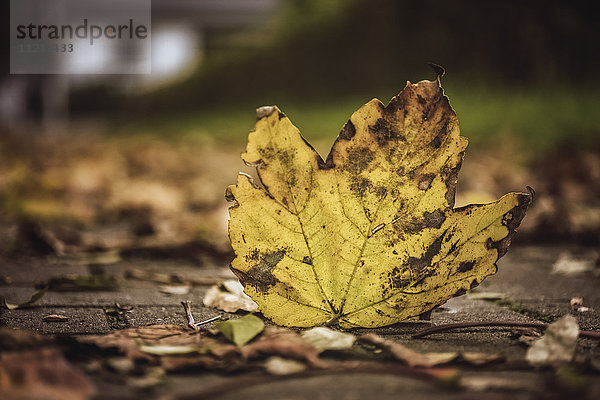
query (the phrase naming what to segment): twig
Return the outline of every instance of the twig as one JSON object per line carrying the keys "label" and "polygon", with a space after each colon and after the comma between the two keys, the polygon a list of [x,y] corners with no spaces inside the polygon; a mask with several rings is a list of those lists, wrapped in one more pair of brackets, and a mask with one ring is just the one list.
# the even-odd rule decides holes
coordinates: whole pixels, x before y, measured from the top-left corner
{"label": "twig", "polygon": [[182,301],[181,304],[183,305],[186,315],[189,327],[195,330],[199,330],[198,326],[197,326],[191,311],[191,302],[189,301]]}
{"label": "twig", "polygon": [[195,326],[199,326],[215,321],[222,319],[223,317],[222,315],[218,315],[216,316],[203,321],[195,323]]}
{"label": "twig", "polygon": [[[497,327],[520,328],[535,328],[543,330],[547,328],[548,324],[538,323],[502,322],[465,322],[463,323],[458,323],[441,325],[426,329],[422,331],[412,335],[412,338],[421,338],[433,334],[462,328],[481,327]],[[579,331],[579,337],[584,338],[600,339],[600,331],[584,331]]]}

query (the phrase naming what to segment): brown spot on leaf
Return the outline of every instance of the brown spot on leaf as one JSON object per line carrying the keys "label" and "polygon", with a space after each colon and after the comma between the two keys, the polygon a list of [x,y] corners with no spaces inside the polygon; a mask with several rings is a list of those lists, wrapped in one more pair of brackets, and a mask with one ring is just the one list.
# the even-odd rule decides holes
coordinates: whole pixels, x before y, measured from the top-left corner
{"label": "brown spot on leaf", "polygon": [[472,270],[475,264],[475,261],[465,261],[460,263],[458,268],[457,271],[461,273],[467,272]]}
{"label": "brown spot on leaf", "polygon": [[431,146],[437,149],[441,147],[442,141],[442,137],[443,132],[439,133],[441,134],[436,135],[432,141],[430,143]]}
{"label": "brown spot on leaf", "polygon": [[253,249],[251,253],[250,254],[246,256],[246,260],[249,261],[258,261],[260,253],[258,249]]}
{"label": "brown spot on leaf", "polygon": [[347,149],[347,161],[345,167],[347,171],[353,174],[359,174],[366,169],[369,165],[374,159],[375,155],[373,151],[367,147],[362,147],[352,146]]}
{"label": "brown spot on leaf", "polygon": [[351,140],[356,134],[356,129],[353,123],[349,120],[344,126],[342,130],[339,135],[339,138],[343,140]]}
{"label": "brown spot on leaf", "polygon": [[356,177],[352,177],[352,181],[350,187],[351,190],[357,194],[362,197],[367,191],[371,185],[371,181],[369,179],[362,177],[358,177],[354,176]]}
{"label": "brown spot on leaf", "polygon": [[418,188],[421,190],[425,190],[429,189],[430,186],[435,177],[435,174],[424,174],[418,178]]}
{"label": "brown spot on leaf", "polygon": [[390,141],[394,140],[395,141],[399,140],[405,142],[406,138],[398,129],[398,128],[383,118],[379,118],[374,125],[369,126],[369,130],[373,133],[378,144],[383,147]]}
{"label": "brown spot on leaf", "polygon": [[442,245],[444,235],[442,234],[430,245],[422,256],[417,258],[415,257],[408,257],[407,263],[410,267],[413,272],[419,273],[427,267],[431,265],[433,257],[439,253]]}
{"label": "brown spot on leaf", "polygon": [[439,229],[446,220],[446,214],[441,210],[436,210],[432,212],[425,212],[423,216],[424,224],[425,228],[434,228]]}
{"label": "brown spot on leaf", "polygon": [[[530,194],[520,193],[517,198],[518,204],[507,213],[503,217],[502,223],[508,228],[509,232],[507,236],[499,241],[495,242],[489,238],[486,242],[486,249],[496,248],[498,252],[498,258],[502,257],[507,252],[513,236],[525,215],[528,207],[532,201],[532,196]],[[509,213],[511,217],[510,220],[506,217]]]}
{"label": "brown spot on leaf", "polygon": [[283,248],[274,252],[263,253],[258,256],[259,263],[246,272],[231,268],[233,272],[237,275],[243,285],[250,284],[256,287],[263,292],[267,292],[269,288],[275,285],[278,281],[271,272],[283,258],[286,252]]}
{"label": "brown spot on leaf", "polygon": [[454,207],[455,201],[456,186],[458,179],[458,174],[461,168],[462,162],[464,155],[464,151],[459,154],[460,160],[456,166],[449,171],[446,178],[445,183],[447,190],[445,198],[450,207]]}

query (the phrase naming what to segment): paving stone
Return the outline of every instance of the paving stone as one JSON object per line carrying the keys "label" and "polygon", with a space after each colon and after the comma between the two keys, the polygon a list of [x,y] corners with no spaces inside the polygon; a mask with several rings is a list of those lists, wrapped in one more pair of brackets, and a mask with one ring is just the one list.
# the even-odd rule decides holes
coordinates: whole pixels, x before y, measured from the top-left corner
{"label": "paving stone", "polygon": [[[3,310],[0,319],[0,325],[12,328],[17,328],[31,330],[39,333],[50,334],[88,334],[106,332],[110,331],[103,309],[90,307],[83,308],[77,307],[36,307],[34,308],[11,310]],[[59,314],[67,316],[69,319],[65,322],[44,322],[42,318],[51,314]]]}
{"label": "paving stone", "polygon": [[[481,292],[501,292],[520,306],[520,313],[491,302],[464,297],[455,298],[433,311],[430,321],[406,322],[374,330],[360,329],[351,330],[356,335],[372,332],[400,342],[413,349],[424,352],[469,351],[504,355],[508,362],[489,367],[452,366],[461,369],[463,378],[472,386],[453,389],[406,377],[381,374],[349,373],[286,379],[258,378],[256,384],[231,387],[210,399],[256,398],[317,399],[333,398],[356,399],[376,397],[382,399],[402,397],[420,399],[524,399],[539,398],[539,394],[531,387],[544,385],[548,380],[548,372],[530,370],[523,361],[527,348],[517,341],[509,328],[469,328],[441,333],[414,340],[411,335],[433,325],[466,322],[531,322],[537,320],[531,316],[540,315],[557,318],[571,311],[569,301],[574,295],[584,296],[586,304],[595,310],[575,315],[583,329],[599,329],[600,323],[597,310],[600,306],[600,280],[593,276],[567,277],[550,274],[552,265],[564,248],[515,247],[500,261],[498,274],[487,279],[476,289]],[[117,277],[120,287],[115,291],[92,291],[50,292],[32,308],[0,311],[0,326],[29,329],[43,333],[76,334],[102,334],[117,329],[155,324],[187,324],[180,301],[191,300],[194,317],[198,322],[220,314],[231,315],[202,305],[202,297],[209,286],[196,286],[187,295],[168,295],[160,292],[159,283],[124,279],[125,270],[136,268],[177,275],[187,278],[230,278],[233,274],[223,265],[207,265],[200,267],[194,263],[144,260],[122,260],[100,267],[104,273]],[[143,391],[129,386],[126,377],[93,376],[99,391],[98,399],[170,398],[181,399],[201,398],[206,388],[228,381],[233,376],[204,372],[168,375],[163,384]],[[73,260],[52,257],[47,259],[17,260],[1,265],[0,275],[11,276],[14,284],[0,286],[0,293],[13,303],[27,300],[33,292],[35,283],[68,273],[86,275],[99,270]],[[595,340],[579,340],[576,359],[581,361],[593,357],[600,358],[600,348]],[[107,316],[104,310],[114,306],[115,302],[135,308],[116,320]],[[68,315],[68,322],[44,322],[43,317],[49,314]],[[600,376],[586,375],[591,385],[600,385]],[[374,357],[359,346],[352,357],[363,352],[365,357]],[[495,386],[484,387],[491,379]],[[237,377],[253,376],[251,370],[249,375],[242,374]]]}

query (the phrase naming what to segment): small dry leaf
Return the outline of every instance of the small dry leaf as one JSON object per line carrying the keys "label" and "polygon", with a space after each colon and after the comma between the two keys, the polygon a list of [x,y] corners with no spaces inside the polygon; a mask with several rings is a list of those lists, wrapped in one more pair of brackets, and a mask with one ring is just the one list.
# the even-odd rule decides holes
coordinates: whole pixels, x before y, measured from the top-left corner
{"label": "small dry leaf", "polygon": [[449,363],[457,359],[460,353],[456,352],[432,353],[419,353],[406,347],[402,344],[385,339],[373,333],[369,333],[360,337],[361,341],[379,346],[390,352],[393,357],[411,367],[420,367],[429,368],[435,366]]}
{"label": "small dry leaf", "polygon": [[587,254],[579,255],[568,252],[562,252],[552,267],[552,273],[567,276],[581,276],[594,270],[598,256],[597,254]]}
{"label": "small dry leaf", "polygon": [[530,378],[516,380],[512,378],[489,376],[468,376],[460,378],[460,386],[466,389],[479,392],[495,390],[516,391],[529,391],[533,392],[538,391],[543,382],[539,382]]}
{"label": "small dry leaf", "polygon": [[202,335],[197,331],[175,325],[154,325],[146,327],[134,328],[114,331],[105,335],[99,335],[81,336],[76,339],[82,343],[93,344],[102,349],[117,349],[128,357],[135,360],[146,360],[151,361],[155,358],[149,353],[141,350],[140,346],[193,346],[204,347],[216,343],[216,340]]}
{"label": "small dry leaf", "polygon": [[189,293],[191,289],[191,285],[170,285],[168,286],[164,285],[166,286],[162,286],[159,288],[159,292],[171,295],[184,295]]}
{"label": "small dry leaf", "polygon": [[393,357],[411,367],[418,367],[429,368],[457,361],[461,361],[470,365],[479,366],[503,360],[503,356],[496,354],[469,352],[447,352],[437,353],[433,352],[425,353],[420,353],[410,349],[399,343],[385,339],[373,333],[369,333],[360,337],[361,341],[379,346],[390,352]]}
{"label": "small dry leaf", "polygon": [[155,325],[142,328],[133,328],[112,332],[106,335],[84,336],[78,338],[79,342],[95,345],[102,349],[111,350],[118,350],[132,360],[140,360],[153,363],[159,363],[166,371],[178,371],[195,368],[232,371],[251,366],[260,366],[263,359],[271,357],[277,357],[302,361],[309,365],[320,367],[325,364],[318,358],[319,350],[305,342],[299,334],[289,329],[278,327],[267,327],[257,339],[244,346],[238,346],[224,342],[204,332],[172,325]]}
{"label": "small dry leaf", "polygon": [[3,298],[4,305],[7,309],[11,310],[30,307],[36,303],[44,297],[49,288],[45,287],[33,293],[29,300],[19,304],[11,304],[7,303],[5,298]]}
{"label": "small dry leaf", "polygon": [[238,280],[228,280],[213,286],[207,291],[203,299],[204,305],[208,307],[214,307],[221,310],[232,313],[241,310],[252,312],[258,312],[258,306],[253,300],[244,293],[244,289]]}
{"label": "small dry leaf", "polygon": [[125,357],[112,357],[105,361],[109,368],[115,371],[120,373],[125,374],[132,372],[135,368],[135,362],[129,358]]}
{"label": "small dry leaf", "polygon": [[199,352],[202,348],[197,346],[191,345],[152,345],[154,346],[141,345],[139,347],[141,351],[151,354],[160,356],[167,355],[174,355],[191,354]]}
{"label": "small dry leaf", "polygon": [[515,328],[511,329],[512,334],[514,335],[513,338],[516,338],[521,345],[530,346],[538,340],[542,335],[539,329],[526,327],[521,327],[519,328]]}
{"label": "small dry leaf", "polygon": [[351,348],[356,340],[356,336],[349,333],[344,333],[325,327],[315,327],[303,332],[301,335],[304,340],[315,347],[321,352],[327,350],[343,350]]}
{"label": "small dry leaf", "polygon": [[276,355],[282,357],[305,361],[314,366],[322,366],[323,362],[318,358],[319,352],[315,347],[308,343],[296,332],[282,327],[268,326],[257,340],[239,349],[245,359],[250,359],[262,356],[272,356]]}
{"label": "small dry leaf", "polygon": [[569,363],[572,359],[575,352],[579,330],[576,319],[570,315],[566,315],[549,325],[542,338],[535,342],[527,351],[526,358],[530,365],[537,367],[552,366],[558,366],[562,364]]}
{"label": "small dry leaf", "polygon": [[592,310],[588,307],[584,306],[584,301],[583,297],[575,297],[571,298],[570,303],[572,310],[578,312],[587,312]]}
{"label": "small dry leaf", "polygon": [[69,319],[67,316],[58,314],[52,314],[50,315],[44,316],[43,319],[44,322],[65,322],[69,320]]}
{"label": "small dry leaf", "polygon": [[232,319],[225,321],[217,322],[214,324],[215,328],[225,336],[229,340],[239,346],[243,346],[263,331],[264,327],[264,322],[259,318],[252,314],[249,314],[245,316],[237,319]]}
{"label": "small dry leaf", "polygon": [[470,365],[474,366],[478,366],[490,364],[505,360],[505,357],[503,355],[486,353],[472,352],[460,352],[460,360]]}
{"label": "small dry leaf", "polygon": [[289,375],[298,373],[303,371],[307,368],[305,364],[299,361],[274,356],[269,358],[265,362],[265,369],[270,373],[274,375]]}

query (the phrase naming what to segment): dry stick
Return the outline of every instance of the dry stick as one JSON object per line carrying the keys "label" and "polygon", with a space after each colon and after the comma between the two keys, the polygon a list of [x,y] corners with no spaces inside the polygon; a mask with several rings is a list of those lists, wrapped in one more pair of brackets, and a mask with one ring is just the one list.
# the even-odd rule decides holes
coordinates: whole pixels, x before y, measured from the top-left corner
{"label": "dry stick", "polygon": [[[507,322],[466,322],[464,323],[458,323],[441,325],[426,329],[422,331],[412,335],[412,338],[421,338],[433,334],[447,331],[461,328],[482,327],[497,327],[520,328],[535,328],[545,330],[548,326],[547,324],[539,323],[529,323]],[[584,338],[600,339],[600,331],[579,331],[579,337]]]}
{"label": "dry stick", "polygon": [[186,315],[189,327],[195,330],[199,330],[198,326],[196,324],[193,316],[191,310],[191,302],[189,301],[182,301],[181,304],[183,305]]}
{"label": "dry stick", "polygon": [[199,326],[222,319],[223,317],[222,315],[218,315],[216,316],[215,316],[203,321],[195,323],[195,326]]}

